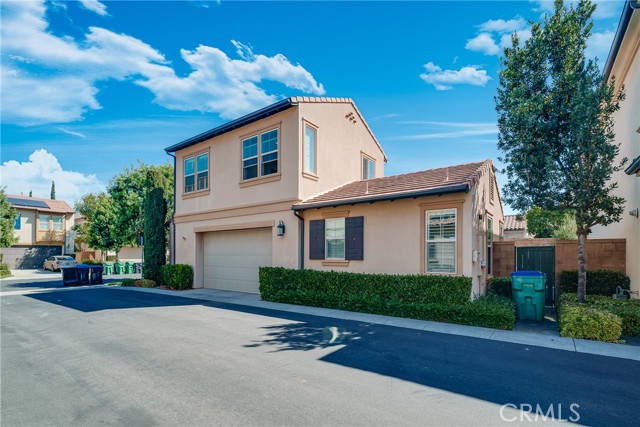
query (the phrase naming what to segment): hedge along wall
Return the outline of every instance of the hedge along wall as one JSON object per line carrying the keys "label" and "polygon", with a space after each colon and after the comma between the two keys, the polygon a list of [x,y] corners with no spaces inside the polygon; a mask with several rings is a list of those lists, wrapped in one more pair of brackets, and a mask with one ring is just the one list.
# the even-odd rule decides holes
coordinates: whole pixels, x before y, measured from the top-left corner
{"label": "hedge along wall", "polygon": [[[560,282],[560,275],[563,270],[577,270],[577,241],[572,241],[549,239],[523,239],[521,240],[495,241],[493,245],[494,260],[493,273],[495,277],[503,276],[508,278],[515,269],[515,248],[526,246],[555,246],[555,260],[556,284]],[[626,274],[626,239],[587,239],[586,247],[587,265],[587,270],[610,270]]]}

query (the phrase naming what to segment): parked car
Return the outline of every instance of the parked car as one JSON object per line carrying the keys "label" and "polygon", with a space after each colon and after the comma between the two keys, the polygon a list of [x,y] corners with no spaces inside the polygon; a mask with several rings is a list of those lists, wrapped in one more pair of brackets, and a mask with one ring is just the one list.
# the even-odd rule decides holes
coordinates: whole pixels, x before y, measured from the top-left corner
{"label": "parked car", "polygon": [[62,267],[73,267],[77,265],[77,263],[75,259],[69,256],[53,256],[46,259],[43,267],[45,270],[58,271]]}

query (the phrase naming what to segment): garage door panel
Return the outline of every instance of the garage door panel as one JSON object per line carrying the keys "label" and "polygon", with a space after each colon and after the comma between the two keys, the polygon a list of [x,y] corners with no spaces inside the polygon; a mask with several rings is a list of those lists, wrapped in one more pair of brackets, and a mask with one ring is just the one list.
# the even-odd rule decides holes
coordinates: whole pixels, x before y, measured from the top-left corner
{"label": "garage door panel", "polygon": [[204,266],[203,270],[204,286],[210,288],[255,293],[259,292],[258,272],[260,266],[270,266],[272,262],[272,228],[226,231],[206,233],[204,237]]}

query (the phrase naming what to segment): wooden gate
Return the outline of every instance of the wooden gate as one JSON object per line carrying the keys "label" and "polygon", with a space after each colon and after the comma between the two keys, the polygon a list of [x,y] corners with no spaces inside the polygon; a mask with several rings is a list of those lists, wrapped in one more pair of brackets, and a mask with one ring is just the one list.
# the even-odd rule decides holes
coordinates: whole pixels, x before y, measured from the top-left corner
{"label": "wooden gate", "polygon": [[545,306],[554,306],[555,284],[555,248],[552,246],[546,246],[544,247],[517,247],[515,255],[516,257],[516,271],[528,270],[539,271],[546,274]]}

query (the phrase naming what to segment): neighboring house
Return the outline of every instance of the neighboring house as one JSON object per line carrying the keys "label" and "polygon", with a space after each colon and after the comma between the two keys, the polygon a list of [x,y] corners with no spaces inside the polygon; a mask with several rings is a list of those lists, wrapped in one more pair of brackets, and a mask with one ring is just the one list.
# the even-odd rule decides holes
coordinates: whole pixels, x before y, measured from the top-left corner
{"label": "neighboring house", "polygon": [[[85,260],[106,260],[107,255],[115,257],[116,253],[112,251],[104,252],[98,249],[91,248],[87,243],[76,241],[76,245],[75,249],[76,253],[76,258],[79,262]],[[142,262],[142,248],[135,246],[124,246],[118,253],[118,260],[121,261]],[[76,212],[75,217],[75,225],[81,225],[87,222],[86,217]]]}
{"label": "neighboring house", "polygon": [[528,239],[533,237],[527,230],[527,222],[525,216],[513,215],[504,215],[504,226],[502,236],[502,240]]}
{"label": "neighboring house", "polygon": [[620,144],[619,158],[625,157],[629,159],[625,170],[615,173],[613,179],[619,185],[616,194],[626,199],[625,211],[620,222],[604,227],[594,227],[590,238],[626,238],[626,263],[627,273],[631,279],[632,290],[640,291],[640,221],[638,213],[640,206],[640,178],[638,174],[640,166],[640,56],[639,52],[640,42],[640,3],[636,1],[631,2],[627,0],[621,18],[605,68],[605,78],[610,79],[615,77],[617,91],[624,84],[626,99],[620,103],[620,110],[614,114],[616,142]]}
{"label": "neighboring house", "polygon": [[46,258],[55,255],[60,255],[73,252],[73,233],[71,229],[74,224],[74,210],[64,201],[12,195],[7,195],[7,199],[18,212],[14,227],[15,235],[18,239],[16,244],[9,248],[1,248],[0,250],[4,255],[4,262],[8,263],[10,269],[27,269],[42,268]]}
{"label": "neighboring house", "polygon": [[484,293],[484,285],[491,272],[491,244],[498,237],[503,220],[501,201],[491,160],[394,176],[383,177],[386,157],[379,143],[351,99],[295,97],[289,98],[167,148],[167,152],[175,158],[175,211],[172,230],[172,261],[193,265],[196,286],[258,293],[258,266],[276,266],[357,272],[407,274],[451,274],[472,276],[475,294]]}

